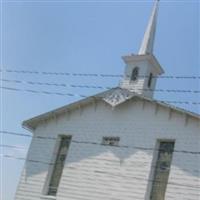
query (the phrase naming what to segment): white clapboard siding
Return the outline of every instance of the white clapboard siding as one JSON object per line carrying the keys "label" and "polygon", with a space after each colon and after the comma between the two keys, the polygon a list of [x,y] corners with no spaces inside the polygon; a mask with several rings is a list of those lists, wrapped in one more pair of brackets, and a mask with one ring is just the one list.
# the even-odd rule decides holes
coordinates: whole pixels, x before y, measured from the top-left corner
{"label": "white clapboard siding", "polygon": [[[60,134],[72,135],[72,140],[83,142],[101,143],[103,136],[116,136],[120,137],[119,145],[125,146],[151,148],[155,148],[157,139],[175,139],[175,150],[182,151],[200,151],[200,137],[199,120],[191,118],[186,120],[185,115],[160,106],[157,109],[154,103],[143,102],[132,100],[113,109],[107,104],[99,101],[96,106],[91,104],[80,109],[74,110],[59,117],[41,123],[35,131],[34,136],[56,137]],[[148,193],[151,183],[151,164],[156,151],[133,148],[122,148],[91,144],[79,143],[72,142],[70,146],[58,191],[56,200],[148,200]],[[200,155],[186,153],[174,152],[169,178],[169,182],[166,192],[166,200],[200,200],[200,172]],[[29,200],[52,199],[50,198],[45,198],[43,192],[49,168],[49,164],[39,163],[26,162],[16,194],[16,200]],[[52,140],[35,138],[32,142],[29,151],[27,159],[36,160],[48,163],[52,161],[56,141]]]}

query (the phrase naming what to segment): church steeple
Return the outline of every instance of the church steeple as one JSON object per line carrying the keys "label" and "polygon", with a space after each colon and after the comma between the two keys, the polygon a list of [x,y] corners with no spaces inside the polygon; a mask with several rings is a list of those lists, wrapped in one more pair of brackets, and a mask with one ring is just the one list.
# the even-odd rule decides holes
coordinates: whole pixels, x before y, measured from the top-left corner
{"label": "church steeple", "polygon": [[155,0],[155,1],[152,13],[150,17],[149,21],[143,40],[138,54],[136,55],[130,54],[132,55],[124,56],[122,57],[126,65],[124,77],[120,85],[120,87],[128,90],[137,94],[145,96],[152,98],[153,96],[156,85],[156,80],[158,75],[160,75],[165,72],[164,71],[155,57],[154,58],[153,52],[154,42],[156,29],[156,25],[158,13],[159,0]]}
{"label": "church steeple", "polygon": [[149,54],[153,54],[154,41],[155,37],[156,29],[157,19],[159,3],[159,0],[156,0],[154,4],[154,6],[149,22],[145,33],[144,36],[140,49],[138,54],[140,55]]}

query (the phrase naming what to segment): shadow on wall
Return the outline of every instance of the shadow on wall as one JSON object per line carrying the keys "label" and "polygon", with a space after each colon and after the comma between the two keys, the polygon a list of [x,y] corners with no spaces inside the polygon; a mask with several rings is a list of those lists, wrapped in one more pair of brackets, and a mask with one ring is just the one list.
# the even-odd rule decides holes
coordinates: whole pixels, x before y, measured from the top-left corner
{"label": "shadow on wall", "polygon": [[[152,182],[152,173],[149,173],[154,170],[155,165],[152,161],[157,152],[151,149],[145,149],[109,146],[97,144],[90,142],[75,142],[74,139],[78,135],[79,138],[89,138],[94,141],[97,141],[97,138],[102,138],[103,133],[100,130],[95,136],[90,133],[98,126],[104,125],[104,130],[109,131],[112,127],[112,133],[119,133],[116,135],[123,139],[123,134],[127,126],[124,122],[122,127],[118,123],[116,127],[116,122],[125,121],[131,117],[131,124],[132,128],[140,129],[140,126],[144,126],[144,123],[139,123],[137,116],[133,115],[133,113],[140,113],[140,119],[149,120],[150,117],[156,117],[155,120],[160,118],[165,122],[166,120],[166,126],[162,127],[168,127],[168,114],[161,116],[158,114],[155,116],[155,110],[147,105],[143,109],[142,104],[137,107],[136,103],[131,111],[130,107],[127,103],[123,110],[116,109],[110,113],[110,107],[106,113],[107,117],[105,117],[105,113],[101,115],[103,107],[98,107],[99,114],[98,112],[94,116],[93,109],[89,116],[85,110],[85,115],[78,114],[76,119],[72,118],[74,123],[69,129],[75,132],[69,149],[65,165],[63,172],[63,176],[66,180],[74,174],[78,174],[80,176],[76,176],[76,182],[88,179],[88,176],[93,176],[94,180],[98,180],[100,176],[108,180],[107,176],[114,183],[119,177],[121,182],[126,183],[127,181],[145,183],[138,186],[144,188],[147,181]],[[173,177],[169,180],[177,183],[186,182],[185,177],[192,180],[192,184],[199,184],[200,174],[200,155],[181,152],[174,152],[171,169],[173,173]],[[29,152],[30,159],[42,161],[37,163],[27,162],[25,166],[25,174],[26,178],[37,176],[46,179],[46,173],[49,169],[49,165],[47,163],[51,162],[55,144],[55,141],[51,141],[47,141],[33,142],[31,148],[33,152]],[[149,128],[146,125],[145,131],[139,132],[133,136],[131,131],[127,133],[128,144],[134,143],[137,144],[134,138],[140,137],[139,146],[146,144],[146,141],[154,141],[156,137],[155,135],[145,135]],[[62,127],[66,127],[61,123],[57,123],[52,130],[48,129],[48,135],[52,131],[57,130],[61,130]],[[82,134],[76,133],[77,128],[74,126],[81,127]],[[178,137],[173,135],[174,131],[170,131],[169,137]],[[165,132],[162,132],[159,137],[166,138]],[[131,187],[137,187],[132,183]],[[180,127],[177,125],[176,130]],[[98,115],[98,119],[94,117]],[[98,121],[98,125],[94,123]],[[182,131],[182,123],[180,129]],[[110,121],[105,121],[110,118]],[[145,112],[140,112],[144,110],[145,108]],[[88,129],[91,131],[87,133]],[[131,115],[128,114],[129,111]]]}
{"label": "shadow on wall", "polygon": [[[120,176],[123,178],[135,178],[139,180],[151,180],[150,175],[150,170],[155,168],[155,164],[151,162],[153,161],[153,156],[156,156],[157,151],[151,149],[147,150],[143,150],[134,148],[107,146],[98,144],[90,143],[78,143],[72,141],[70,146],[65,165],[65,169],[64,172],[70,169],[76,170],[80,173],[84,171],[94,173],[103,173],[109,175],[116,176]],[[193,178],[198,179],[200,178],[200,163],[197,161],[200,160],[199,154],[195,155],[190,153],[178,152],[175,151],[173,154],[173,158],[171,168],[171,170],[177,170],[181,174],[176,174],[176,177],[184,175],[193,176]],[[45,162],[31,162],[27,161],[25,168],[25,175],[28,177],[26,178],[40,174],[49,170],[49,165]],[[50,152],[48,155],[50,160],[52,159],[52,155]]]}

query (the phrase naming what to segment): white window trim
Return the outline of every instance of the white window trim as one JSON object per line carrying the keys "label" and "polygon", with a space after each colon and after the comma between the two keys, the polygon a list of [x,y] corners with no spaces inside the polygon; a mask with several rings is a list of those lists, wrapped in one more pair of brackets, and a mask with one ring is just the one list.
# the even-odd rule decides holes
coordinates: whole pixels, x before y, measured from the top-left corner
{"label": "white window trim", "polygon": [[57,199],[56,196],[45,195],[41,195],[40,198],[40,199],[51,200],[56,200]]}

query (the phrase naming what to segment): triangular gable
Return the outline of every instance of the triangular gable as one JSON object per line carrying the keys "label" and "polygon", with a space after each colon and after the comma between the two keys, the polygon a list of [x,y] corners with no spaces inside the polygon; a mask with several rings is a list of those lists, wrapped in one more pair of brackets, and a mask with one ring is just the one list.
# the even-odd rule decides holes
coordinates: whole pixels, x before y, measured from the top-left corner
{"label": "triangular gable", "polygon": [[129,91],[124,89],[118,88],[113,91],[106,94],[105,97],[102,98],[102,100],[103,100],[109,104],[113,107],[114,107],[120,104],[125,102],[126,100],[131,99],[134,95],[135,97],[135,93]]}
{"label": "triangular gable", "polygon": [[127,102],[128,100],[136,98],[142,101],[146,101],[157,104],[166,108],[168,108],[180,113],[185,114],[194,118],[199,119],[200,119],[200,115],[185,110],[156,100],[139,95],[126,89],[124,89],[117,87],[119,88],[114,88],[101,93],[96,94],[98,95],[91,96],[71,104],[62,107],[51,111],[40,115],[25,121],[22,124],[23,127],[32,130],[34,130],[37,126],[42,120],[46,120],[56,115],[59,115],[66,112],[71,110],[76,109],[80,106],[83,107],[91,103],[91,104],[98,100],[104,101],[105,102],[109,104],[110,106],[115,107]]}

